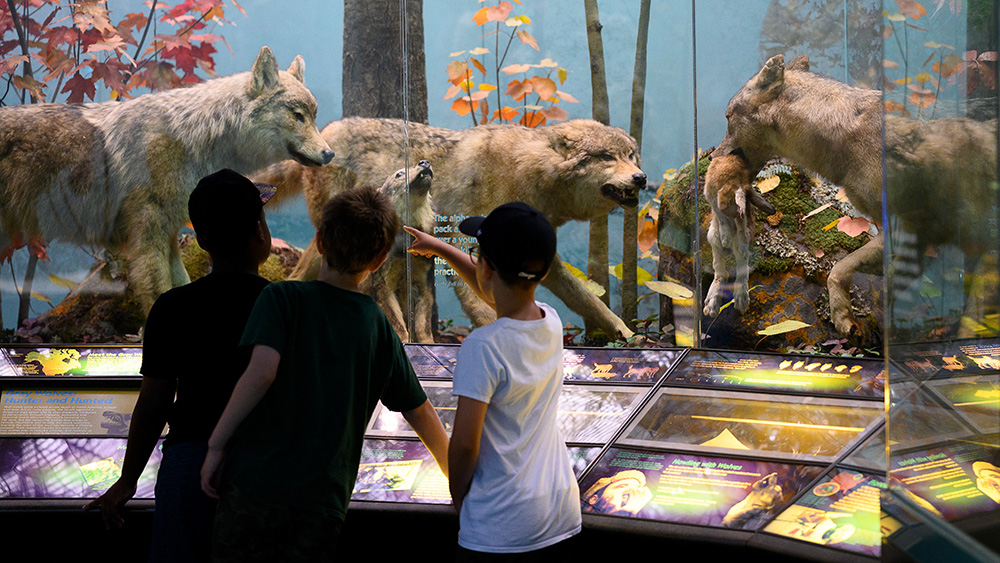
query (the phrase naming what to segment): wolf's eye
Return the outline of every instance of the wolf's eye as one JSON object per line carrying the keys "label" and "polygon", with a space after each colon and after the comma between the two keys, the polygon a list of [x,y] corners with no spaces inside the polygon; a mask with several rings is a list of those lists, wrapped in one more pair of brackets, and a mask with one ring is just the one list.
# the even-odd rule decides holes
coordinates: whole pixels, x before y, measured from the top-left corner
{"label": "wolf's eye", "polygon": [[295,110],[292,111],[294,117],[297,122],[304,123],[306,120],[305,116],[302,112]]}
{"label": "wolf's eye", "polygon": [[401,170],[396,173],[395,176],[396,179],[400,179],[404,177],[405,173],[405,172]]}

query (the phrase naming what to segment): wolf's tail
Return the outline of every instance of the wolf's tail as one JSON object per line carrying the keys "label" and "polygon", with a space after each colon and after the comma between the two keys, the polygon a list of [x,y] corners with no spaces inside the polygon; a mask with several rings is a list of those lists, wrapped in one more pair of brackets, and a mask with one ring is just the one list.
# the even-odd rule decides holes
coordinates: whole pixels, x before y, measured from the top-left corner
{"label": "wolf's tail", "polygon": [[292,160],[285,160],[253,173],[250,178],[255,182],[261,182],[273,185],[278,189],[269,203],[272,205],[276,203],[280,205],[297,195],[302,193],[306,179],[304,177],[306,167]]}

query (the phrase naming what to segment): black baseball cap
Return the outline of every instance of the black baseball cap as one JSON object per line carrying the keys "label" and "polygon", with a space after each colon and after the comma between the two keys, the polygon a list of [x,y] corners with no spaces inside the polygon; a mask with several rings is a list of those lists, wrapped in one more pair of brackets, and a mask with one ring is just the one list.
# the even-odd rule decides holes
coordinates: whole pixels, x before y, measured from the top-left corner
{"label": "black baseball cap", "polygon": [[262,207],[276,192],[276,188],[269,184],[253,182],[244,176],[230,169],[222,169],[201,179],[189,197],[188,205],[189,217],[196,233],[211,239],[230,239],[232,235],[250,231],[259,219]]}
{"label": "black baseball cap", "polygon": [[464,234],[475,237],[478,241],[482,253],[496,270],[528,281],[538,281],[547,273],[555,257],[557,241],[555,230],[543,214],[536,209],[522,202],[511,202],[497,207],[487,216],[470,217],[461,222],[458,229]]}

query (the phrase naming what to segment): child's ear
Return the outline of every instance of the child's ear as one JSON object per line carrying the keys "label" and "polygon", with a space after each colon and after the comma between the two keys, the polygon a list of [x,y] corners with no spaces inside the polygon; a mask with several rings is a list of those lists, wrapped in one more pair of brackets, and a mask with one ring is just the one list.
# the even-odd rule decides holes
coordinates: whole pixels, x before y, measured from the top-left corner
{"label": "child's ear", "polygon": [[388,256],[388,251],[382,254],[375,259],[372,264],[373,264],[369,269],[370,272],[374,272],[380,268],[386,260]]}
{"label": "child's ear", "polygon": [[313,241],[317,249],[317,252],[321,255],[326,255],[323,247],[321,238],[318,232],[314,236]]}

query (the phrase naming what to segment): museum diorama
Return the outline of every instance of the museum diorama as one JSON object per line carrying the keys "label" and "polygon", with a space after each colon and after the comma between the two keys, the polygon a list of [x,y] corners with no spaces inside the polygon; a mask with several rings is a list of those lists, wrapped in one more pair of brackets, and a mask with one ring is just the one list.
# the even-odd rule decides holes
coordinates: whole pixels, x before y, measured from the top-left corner
{"label": "museum diorama", "polygon": [[[995,560],[1000,550],[1000,136],[997,78],[1000,8],[995,0],[694,0],[687,2],[393,0],[296,3],[294,11],[273,0],[11,2],[0,9],[0,59],[6,86],[0,99],[0,464],[0,515],[5,523],[32,514],[85,515],[79,508],[118,480],[140,386],[144,322],[159,294],[205,276],[213,267],[188,223],[187,198],[201,177],[226,167],[277,188],[265,210],[273,247],[259,274],[270,280],[316,280],[322,258],[314,236],[328,198],[360,185],[388,194],[402,222],[466,251],[475,244],[457,225],[510,200],[539,209],[558,230],[558,255],[537,294],[561,316],[564,345],[558,421],[579,485],[585,533],[699,542],[818,560]],[[496,316],[445,261],[408,253],[413,236],[400,231],[385,263],[364,285],[401,340],[423,388],[449,433],[456,419],[451,380],[462,340]],[[350,510],[457,523],[446,477],[403,416],[379,406],[369,422]],[[150,513],[163,440],[149,458],[129,508]],[[177,336],[176,371],[188,370],[187,349],[214,345]]]}

